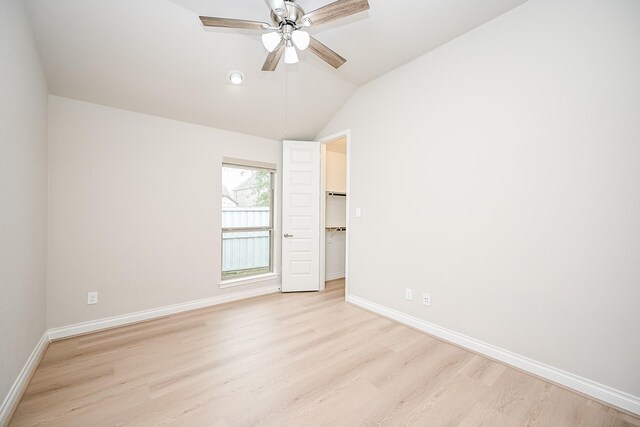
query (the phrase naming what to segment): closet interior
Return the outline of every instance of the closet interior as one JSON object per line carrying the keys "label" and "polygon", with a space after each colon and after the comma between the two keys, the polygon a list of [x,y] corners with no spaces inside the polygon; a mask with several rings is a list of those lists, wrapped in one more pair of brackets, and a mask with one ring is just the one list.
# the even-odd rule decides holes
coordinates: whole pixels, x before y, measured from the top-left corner
{"label": "closet interior", "polygon": [[325,204],[325,282],[345,278],[346,236],[346,203],[347,199],[346,184],[347,154],[346,148],[347,144],[346,137],[326,143]]}

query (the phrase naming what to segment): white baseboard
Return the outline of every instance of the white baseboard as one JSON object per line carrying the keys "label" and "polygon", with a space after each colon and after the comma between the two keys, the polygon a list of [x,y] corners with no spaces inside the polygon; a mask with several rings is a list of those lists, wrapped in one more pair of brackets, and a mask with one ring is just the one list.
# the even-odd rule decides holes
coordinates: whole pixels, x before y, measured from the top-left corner
{"label": "white baseboard", "polygon": [[45,331],[9,391],[0,408],[0,426],[4,427],[8,424],[15,408],[22,396],[30,379],[50,341],[130,324],[178,313],[258,296],[279,292],[280,285],[232,293],[214,297],[178,304],[117,316],[55,328]]}
{"label": "white baseboard", "polygon": [[55,328],[49,329],[48,336],[50,340],[57,340],[69,337],[127,325],[165,316],[201,308],[217,305],[242,299],[264,295],[280,291],[280,285],[231,293],[219,296],[178,304],[121,315]]}
{"label": "white baseboard", "polygon": [[48,332],[45,331],[33,350],[5,398],[0,407],[0,426],[4,426],[8,425],[9,421],[26,388],[31,377],[38,365],[40,359],[44,353],[49,343]]}
{"label": "white baseboard", "polygon": [[409,326],[493,359],[500,361],[596,399],[634,414],[640,415],[640,397],[632,395],[562,370],[467,336],[386,307],[348,293],[345,300],[352,304]]}
{"label": "white baseboard", "polygon": [[333,273],[329,274],[325,274],[325,281],[329,281],[334,280],[341,279],[345,278],[345,273],[344,271],[342,272]]}

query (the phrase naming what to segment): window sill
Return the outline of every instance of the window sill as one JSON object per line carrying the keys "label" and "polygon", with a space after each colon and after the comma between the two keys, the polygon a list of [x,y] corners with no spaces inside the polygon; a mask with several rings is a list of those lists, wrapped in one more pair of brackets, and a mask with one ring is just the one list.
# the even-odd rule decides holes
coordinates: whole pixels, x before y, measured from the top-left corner
{"label": "window sill", "polygon": [[219,288],[227,288],[259,282],[271,280],[275,279],[279,277],[278,273],[273,272],[242,278],[232,279],[223,280],[219,282]]}

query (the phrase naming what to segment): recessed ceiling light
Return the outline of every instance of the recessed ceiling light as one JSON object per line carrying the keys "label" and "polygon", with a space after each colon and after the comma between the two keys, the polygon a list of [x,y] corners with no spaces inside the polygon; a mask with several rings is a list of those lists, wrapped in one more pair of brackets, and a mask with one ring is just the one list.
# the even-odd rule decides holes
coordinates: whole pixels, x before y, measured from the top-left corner
{"label": "recessed ceiling light", "polygon": [[232,85],[241,85],[244,79],[244,75],[242,72],[235,70],[233,70],[228,73],[228,78]]}

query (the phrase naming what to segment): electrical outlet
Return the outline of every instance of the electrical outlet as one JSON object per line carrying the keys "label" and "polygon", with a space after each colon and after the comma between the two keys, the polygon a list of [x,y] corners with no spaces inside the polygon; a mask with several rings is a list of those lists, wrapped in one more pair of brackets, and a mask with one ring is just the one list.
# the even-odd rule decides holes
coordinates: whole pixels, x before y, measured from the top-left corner
{"label": "electrical outlet", "polygon": [[412,289],[408,288],[406,288],[405,291],[405,299],[410,300],[414,299],[413,298],[412,293]]}
{"label": "electrical outlet", "polygon": [[98,292],[89,292],[87,295],[87,304],[89,305],[98,303]]}
{"label": "electrical outlet", "polygon": [[431,299],[430,294],[426,293],[423,293],[423,305],[427,306],[431,306]]}

